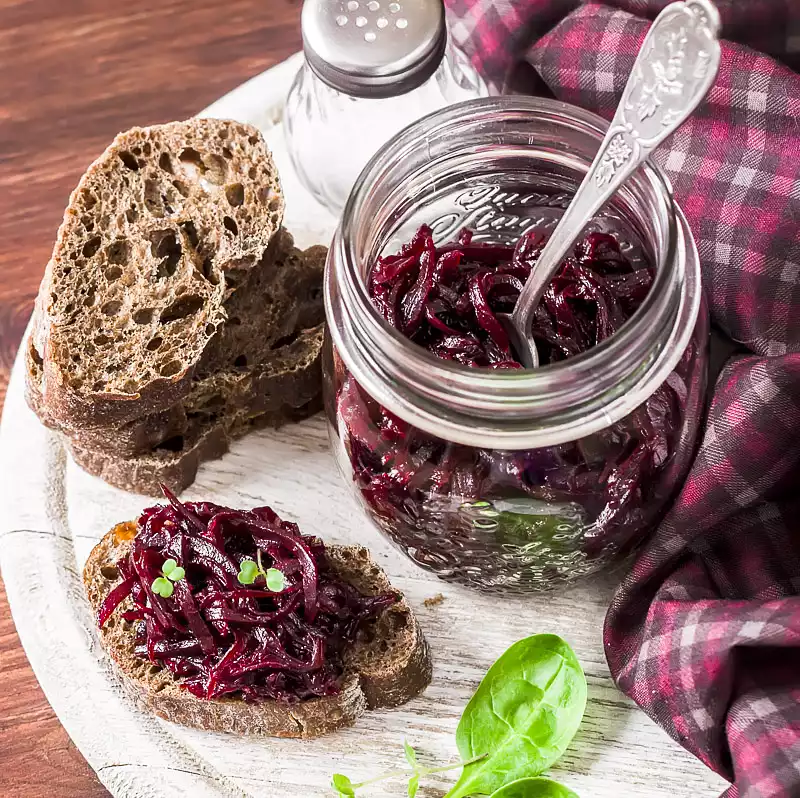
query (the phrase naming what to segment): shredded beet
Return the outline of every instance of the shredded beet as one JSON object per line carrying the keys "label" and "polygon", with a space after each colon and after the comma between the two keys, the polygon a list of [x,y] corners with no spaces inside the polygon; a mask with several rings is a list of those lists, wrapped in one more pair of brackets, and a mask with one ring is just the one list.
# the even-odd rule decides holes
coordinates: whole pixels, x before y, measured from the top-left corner
{"label": "shredded beet", "polygon": [[[575,547],[587,552],[606,550],[609,543],[620,548],[643,528],[663,488],[658,481],[676,447],[683,415],[682,398],[666,383],[627,418],[588,438],[559,446],[520,452],[501,452],[452,444],[409,426],[373,401],[346,373],[339,382],[337,411],[357,486],[373,515],[423,561],[427,558],[441,570],[446,559],[459,560],[459,540],[468,541],[476,528],[503,536],[499,544],[526,545],[547,530],[561,540],[572,535]],[[389,324],[440,358],[472,367],[521,369],[496,314],[512,311],[522,288],[546,241],[540,233],[526,233],[513,248],[474,242],[472,232],[464,229],[453,243],[435,247],[431,229],[424,225],[398,254],[380,258],[368,275],[368,291],[375,305]],[[652,285],[655,271],[648,266],[634,267],[612,235],[596,232],[583,237],[552,280],[537,311],[533,328],[543,366],[583,353],[614,334],[638,309]],[[453,510],[466,500],[492,501],[524,498],[524,510],[500,512],[493,506],[482,517],[465,519]],[[464,522],[474,525],[464,535]],[[441,543],[449,538],[452,550]]]}
{"label": "shredded beet", "polygon": [[[282,521],[268,506],[240,512],[210,503],[181,503],[166,487],[162,488],[170,504],[147,508],[141,516],[129,552],[116,565],[122,580],[108,595],[97,613],[101,628],[124,600],[130,597],[132,608],[123,613],[124,620],[135,624],[135,654],[169,670],[190,693],[204,699],[234,694],[249,702],[269,699],[290,702],[339,693],[344,650],[354,642],[361,623],[377,616],[398,600],[396,595],[365,596],[339,578],[329,566],[322,541],[301,535],[296,524]],[[166,598],[153,588],[168,560],[172,559],[186,574],[172,583],[173,593]],[[260,560],[263,570],[250,585],[239,580],[243,562]],[[268,589],[264,575],[270,567],[283,573],[285,584],[279,593]]]}
{"label": "shredded beet", "polygon": [[[462,231],[456,243],[435,248],[431,229],[424,225],[398,255],[380,258],[369,274],[369,294],[387,322],[442,359],[454,360],[472,367],[521,368],[509,346],[509,340],[496,314],[511,312],[532,268],[541,253],[545,240],[539,232],[522,235],[515,248],[473,243],[471,230]],[[567,258],[542,299],[533,326],[542,365],[572,357],[610,337],[634,312],[649,291],[654,271],[648,267],[635,269],[623,255],[614,236],[594,232],[578,243],[572,258]]]}

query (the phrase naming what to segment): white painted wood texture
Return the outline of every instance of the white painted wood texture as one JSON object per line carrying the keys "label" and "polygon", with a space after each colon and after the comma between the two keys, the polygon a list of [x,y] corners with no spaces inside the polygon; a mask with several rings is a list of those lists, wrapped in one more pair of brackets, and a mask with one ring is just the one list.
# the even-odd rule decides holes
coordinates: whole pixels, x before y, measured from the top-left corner
{"label": "white painted wood texture", "polygon": [[[434,681],[424,695],[398,710],[368,714],[355,727],[312,742],[248,739],[184,729],[143,714],[122,695],[99,645],[79,574],[91,548],[115,522],[135,518],[148,500],[110,488],[69,462],[56,438],[41,426],[24,403],[22,358],[13,370],[0,431],[0,565],[20,638],[46,695],[71,737],[112,794],[121,798],[152,798],[183,794],[197,798],[313,798],[330,794],[330,774],[341,770],[360,780],[403,765],[401,742],[407,737],[425,762],[447,763],[456,759],[454,732],[460,713],[486,669],[513,641],[535,632],[557,632],[572,643],[587,673],[590,698],[582,729],[553,774],[585,798],[713,798],[727,785],[671,740],[614,687],[604,658],[601,627],[614,580],[596,580],[556,594],[520,599],[487,598],[441,582],[423,572],[389,546],[361,514],[335,469],[322,417],[277,431],[259,432],[237,443],[223,459],[206,465],[185,497],[247,507],[269,502],[283,517],[299,522],[303,530],[333,542],[366,544],[417,611],[435,656]],[[299,62],[296,57],[238,88],[203,113],[254,122],[264,129],[278,161],[287,196],[287,225],[302,246],[328,241],[335,221],[305,194],[288,166],[280,122],[281,103]],[[405,784],[396,782],[378,785],[364,796],[405,796]],[[429,780],[420,792],[421,798],[441,797],[449,781],[444,777]],[[441,592],[446,600],[426,609],[423,600]]]}

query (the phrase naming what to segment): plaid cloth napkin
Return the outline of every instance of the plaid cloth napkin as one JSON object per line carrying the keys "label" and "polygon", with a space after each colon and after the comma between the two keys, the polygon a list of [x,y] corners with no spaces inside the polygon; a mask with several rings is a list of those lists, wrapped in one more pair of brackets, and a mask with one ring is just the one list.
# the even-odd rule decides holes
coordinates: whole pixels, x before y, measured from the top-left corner
{"label": "plaid cloth napkin", "polygon": [[[619,686],[677,741],[733,783],[725,798],[800,796],[800,75],[792,69],[800,69],[800,0],[718,0],[726,37],[719,79],[700,111],[653,156],[669,176],[697,239],[713,322],[742,352],[729,360],[717,379],[700,451],[676,504],[647,544],[616,595],[607,617],[605,639],[608,661]],[[606,4],[558,0],[447,0],[454,37],[499,91],[521,61],[534,69],[536,90],[611,117],[651,19],[666,5],[666,0],[607,0]]]}

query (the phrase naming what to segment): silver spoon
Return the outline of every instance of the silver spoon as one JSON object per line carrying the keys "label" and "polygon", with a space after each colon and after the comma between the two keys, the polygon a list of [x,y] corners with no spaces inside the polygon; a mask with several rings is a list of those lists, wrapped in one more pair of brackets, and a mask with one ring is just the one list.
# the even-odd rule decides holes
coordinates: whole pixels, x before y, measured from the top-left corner
{"label": "silver spoon", "polygon": [[520,295],[512,314],[497,314],[510,339],[512,349],[526,368],[539,367],[538,353],[531,331],[533,317],[541,298],[564,259],[581,236],[585,227],[623,184],[662,142],[685,122],[703,99],[716,79],[721,53],[718,37],[721,24],[718,11],[709,0],[690,0],[669,4],[654,21],[641,48],[613,119],[596,157],[570,204],[547,242]]}

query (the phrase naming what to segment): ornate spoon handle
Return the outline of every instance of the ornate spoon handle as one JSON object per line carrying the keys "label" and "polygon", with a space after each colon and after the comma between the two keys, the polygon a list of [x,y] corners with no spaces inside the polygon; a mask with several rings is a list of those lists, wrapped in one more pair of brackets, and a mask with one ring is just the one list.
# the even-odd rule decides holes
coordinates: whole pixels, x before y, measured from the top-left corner
{"label": "ornate spoon handle", "polygon": [[545,247],[520,296],[511,318],[514,327],[528,339],[532,315],[558,267],[588,223],[659,144],[681,126],[703,99],[716,78],[721,54],[718,38],[720,23],[718,11],[709,0],[688,0],[669,4],[653,23],[640,50],[619,105],[598,153],[582,183]]}

